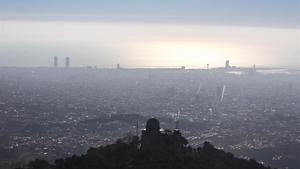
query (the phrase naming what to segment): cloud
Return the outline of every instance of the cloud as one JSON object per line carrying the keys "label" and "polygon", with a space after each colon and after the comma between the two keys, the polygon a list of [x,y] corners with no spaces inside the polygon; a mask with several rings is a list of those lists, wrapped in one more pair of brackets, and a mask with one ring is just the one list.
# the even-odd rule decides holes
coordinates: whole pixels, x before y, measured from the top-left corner
{"label": "cloud", "polygon": [[151,23],[143,24],[131,23],[67,22],[58,21],[48,22],[26,21],[1,21],[0,25],[2,25],[0,49],[1,66],[17,65],[36,66],[47,66],[51,65],[53,56],[58,56],[63,57],[67,56],[71,57],[73,65],[78,66],[97,65],[101,67],[113,66],[117,63],[124,65],[153,66],[181,66],[181,64],[196,66],[206,65],[207,62],[211,62],[211,65],[222,66],[225,59],[230,59],[235,65],[248,66],[255,63],[259,65],[300,65],[299,60],[300,53],[299,42],[299,36],[300,30],[294,29],[265,28],[259,27],[219,26],[188,25],[184,24],[157,24]]}
{"label": "cloud", "polygon": [[257,26],[280,27],[286,27],[299,28],[299,22],[300,12],[299,0],[250,0],[200,0],[163,0],[165,1],[157,0],[112,0],[106,1],[102,0],[98,1],[94,0],[87,1],[81,0],[53,0],[49,1],[31,0],[0,0],[0,15],[3,20],[46,20],[83,21],[88,20],[93,21],[108,22],[159,23],[179,23],[213,25],[234,25]]}

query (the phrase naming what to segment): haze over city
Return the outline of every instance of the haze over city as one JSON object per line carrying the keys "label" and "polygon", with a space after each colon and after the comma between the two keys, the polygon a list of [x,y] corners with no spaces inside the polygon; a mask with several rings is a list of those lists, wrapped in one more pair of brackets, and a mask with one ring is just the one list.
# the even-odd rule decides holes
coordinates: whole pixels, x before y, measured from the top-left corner
{"label": "haze over city", "polygon": [[172,0],[160,1],[131,0],[125,1],[116,0],[108,1],[67,1],[46,1],[28,0],[24,1],[10,0],[0,0],[0,55],[1,61],[0,66],[51,66],[52,56],[71,57],[73,62],[73,66],[87,66],[112,67],[117,63],[131,67],[175,67],[183,65],[193,67],[205,67],[208,62],[212,66],[223,66],[223,62],[228,59],[235,65],[242,66],[250,66],[254,64],[265,66],[299,67],[300,50],[299,9],[299,0],[271,0],[261,1],[257,0],[249,1],[242,0],[238,1],[229,0],[225,1],[217,0],[210,1],[206,0],[202,1],[191,0],[187,1]]}
{"label": "haze over city", "polygon": [[0,169],[174,169],[300,169],[300,1],[298,0],[46,0],[0,0]]}

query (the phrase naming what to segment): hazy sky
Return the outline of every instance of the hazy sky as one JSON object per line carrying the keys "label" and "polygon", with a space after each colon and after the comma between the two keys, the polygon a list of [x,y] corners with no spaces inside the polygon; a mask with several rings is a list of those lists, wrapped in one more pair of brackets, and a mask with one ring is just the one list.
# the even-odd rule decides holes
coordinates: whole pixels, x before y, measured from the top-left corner
{"label": "hazy sky", "polygon": [[59,56],[61,65],[65,56],[70,56],[72,65],[78,66],[95,65],[102,67],[110,67],[118,63],[130,66],[179,66],[184,65],[188,66],[203,67],[208,63],[214,66],[222,66],[226,59],[230,59],[233,65],[249,66],[253,64],[269,66],[273,65],[300,66],[300,0],[156,0],[26,0],[0,0],[0,66],[50,66],[53,56]]}

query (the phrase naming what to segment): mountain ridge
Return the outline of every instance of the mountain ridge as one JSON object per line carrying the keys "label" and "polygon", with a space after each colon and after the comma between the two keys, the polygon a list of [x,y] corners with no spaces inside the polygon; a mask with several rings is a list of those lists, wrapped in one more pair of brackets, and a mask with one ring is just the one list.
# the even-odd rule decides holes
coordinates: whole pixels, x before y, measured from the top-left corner
{"label": "mountain ridge", "polygon": [[270,167],[266,167],[252,159],[248,160],[236,158],[232,153],[228,153],[217,149],[208,142],[203,143],[203,147],[193,148],[189,146],[187,141],[181,134],[179,130],[160,130],[159,121],[154,118],[147,120],[146,129],[142,131],[141,139],[137,136],[128,136],[122,139],[118,139],[115,143],[109,145],[96,148],[90,148],[87,153],[80,156],[75,155],[62,159],[57,159],[54,164],[51,164],[47,161],[42,159],[38,159],[31,161],[26,169],[271,169]]}

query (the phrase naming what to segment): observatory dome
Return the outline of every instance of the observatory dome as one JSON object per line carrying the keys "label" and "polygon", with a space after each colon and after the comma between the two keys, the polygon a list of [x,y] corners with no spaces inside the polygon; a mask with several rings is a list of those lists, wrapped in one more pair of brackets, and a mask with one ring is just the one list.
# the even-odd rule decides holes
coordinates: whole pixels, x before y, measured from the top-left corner
{"label": "observatory dome", "polygon": [[146,131],[151,132],[159,132],[160,128],[160,124],[158,120],[154,118],[152,118],[148,120],[146,124]]}

